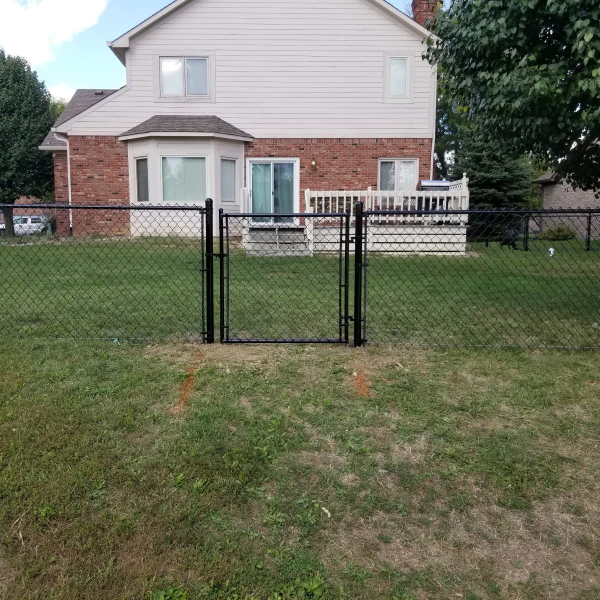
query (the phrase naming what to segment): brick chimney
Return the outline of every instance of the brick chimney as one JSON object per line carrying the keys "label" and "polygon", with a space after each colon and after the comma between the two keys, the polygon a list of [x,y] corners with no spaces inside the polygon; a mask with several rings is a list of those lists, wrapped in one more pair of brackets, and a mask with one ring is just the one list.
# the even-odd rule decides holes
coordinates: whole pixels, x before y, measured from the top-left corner
{"label": "brick chimney", "polygon": [[423,26],[428,28],[428,21],[433,25],[438,9],[438,0],[412,0],[413,19]]}

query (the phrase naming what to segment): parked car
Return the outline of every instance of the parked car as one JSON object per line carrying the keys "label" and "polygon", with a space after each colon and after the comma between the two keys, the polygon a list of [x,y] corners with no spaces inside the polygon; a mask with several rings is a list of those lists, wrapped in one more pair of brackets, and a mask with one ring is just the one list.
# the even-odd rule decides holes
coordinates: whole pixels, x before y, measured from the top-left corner
{"label": "parked car", "polygon": [[[49,218],[45,216],[15,216],[13,219],[15,235],[20,236],[37,234],[50,233],[51,229],[51,226]],[[0,236],[5,234],[6,227],[5,223],[0,223]]]}

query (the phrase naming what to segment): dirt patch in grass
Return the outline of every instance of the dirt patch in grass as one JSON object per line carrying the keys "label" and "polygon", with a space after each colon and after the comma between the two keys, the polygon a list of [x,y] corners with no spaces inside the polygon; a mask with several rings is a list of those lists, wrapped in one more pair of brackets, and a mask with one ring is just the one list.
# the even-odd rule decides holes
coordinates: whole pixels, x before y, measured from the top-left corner
{"label": "dirt patch in grass", "polygon": [[398,462],[406,462],[415,465],[423,463],[428,455],[432,453],[428,441],[428,436],[423,434],[411,443],[399,444],[392,445],[390,453],[392,460]]}
{"label": "dirt patch in grass", "polygon": [[[492,498],[482,497],[480,493],[476,506],[466,511],[453,510],[445,517],[437,517],[426,525],[417,518],[398,519],[396,514],[379,512],[371,518],[347,520],[330,536],[322,556],[324,562],[335,574],[341,564],[351,563],[376,573],[383,563],[399,572],[433,569],[439,572],[452,572],[467,575],[475,581],[484,581],[483,573],[491,573],[506,594],[511,584],[525,584],[533,575],[546,591],[545,600],[562,600],[576,597],[581,591],[598,584],[598,570],[594,560],[598,539],[600,515],[590,504],[585,503],[579,516],[571,514],[564,500],[538,503],[530,513],[512,511],[494,505]],[[385,538],[385,544],[381,540],[383,533]]]}
{"label": "dirt patch in grass", "polygon": [[181,570],[182,556],[180,550],[176,548],[163,549],[158,547],[157,543],[165,533],[157,529],[151,528],[136,532],[128,539],[117,546],[114,551],[115,560],[123,576],[128,580],[134,580],[139,579],[150,580],[158,576],[168,578],[181,579]]}
{"label": "dirt patch in grass", "polygon": [[198,369],[204,363],[215,365],[224,369],[239,368],[254,370],[265,375],[271,375],[276,372],[278,365],[285,361],[291,349],[284,347],[277,348],[277,352],[267,346],[240,344],[217,344],[210,346],[201,346],[197,344],[183,344],[175,344],[153,345],[147,347],[145,355],[158,359],[181,370]]}
{"label": "dirt patch in grass", "polygon": [[4,557],[0,556],[0,600],[9,600],[8,592],[9,588],[13,585],[16,579],[17,575],[16,571],[12,567]]}
{"label": "dirt patch in grass", "polygon": [[[176,415],[181,413],[188,407],[190,400],[192,391],[194,387],[197,370],[194,367],[190,367],[187,372],[182,386],[179,400],[173,411]],[[203,362],[204,358],[203,356],[200,361]]]}
{"label": "dirt patch in grass", "polygon": [[358,371],[353,372],[354,381],[354,385],[358,393],[361,398],[368,398],[372,397],[372,391],[369,380],[366,375],[364,369],[358,367]]}
{"label": "dirt patch in grass", "polygon": [[299,451],[295,457],[296,462],[302,465],[313,467],[315,470],[324,472],[327,471],[335,471],[343,468],[347,463],[347,458],[331,452],[307,451]]}
{"label": "dirt patch in grass", "polygon": [[345,487],[352,488],[357,487],[361,481],[359,477],[354,473],[347,473],[341,477],[340,481]]}
{"label": "dirt patch in grass", "polygon": [[162,345],[151,345],[146,348],[145,357],[156,358],[172,366],[187,372],[191,369],[197,370],[201,366],[205,359],[206,355],[205,347],[194,344],[166,344]]}

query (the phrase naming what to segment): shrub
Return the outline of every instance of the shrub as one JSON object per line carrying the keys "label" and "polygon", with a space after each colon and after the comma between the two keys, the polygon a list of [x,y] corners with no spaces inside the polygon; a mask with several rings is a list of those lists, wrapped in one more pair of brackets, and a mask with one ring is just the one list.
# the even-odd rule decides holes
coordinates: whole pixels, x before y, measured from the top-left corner
{"label": "shrub", "polygon": [[576,239],[576,233],[568,227],[563,225],[559,225],[555,227],[550,227],[540,234],[539,239],[549,241],[560,241]]}

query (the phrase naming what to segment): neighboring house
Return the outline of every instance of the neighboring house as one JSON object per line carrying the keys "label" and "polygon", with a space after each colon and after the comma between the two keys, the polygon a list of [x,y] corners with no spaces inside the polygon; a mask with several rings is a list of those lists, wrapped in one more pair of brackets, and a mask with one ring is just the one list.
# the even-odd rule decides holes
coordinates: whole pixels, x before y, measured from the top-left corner
{"label": "neighboring house", "polygon": [[596,209],[600,208],[600,199],[596,197],[594,191],[586,191],[575,189],[550,170],[537,179],[533,182],[541,185],[542,196],[541,194],[542,208],[547,209]]}
{"label": "neighboring house", "polygon": [[[57,203],[108,205],[201,203],[209,196],[230,212],[296,212],[305,210],[305,190],[416,190],[419,180],[432,179],[434,138],[436,125],[436,69],[422,59],[427,19],[435,15],[437,1],[413,0],[414,20],[383,0],[327,0],[235,2],[228,0],[177,0],[108,45],[126,68],[126,85],[118,90],[78,90],[40,148],[54,153]],[[118,227],[128,230],[128,215],[109,216],[97,213],[86,217],[74,211],[74,228],[78,219],[116,219]]]}
{"label": "neighboring house", "polygon": [[[541,186],[541,208],[546,209],[600,209],[600,199],[596,197],[595,192],[575,189],[553,172],[549,171],[533,181]],[[586,216],[576,217],[557,216],[555,217],[544,217],[542,223],[541,230],[561,224],[571,228],[583,239],[587,236],[588,225]],[[594,216],[590,234],[594,238],[600,237],[600,217]]]}

